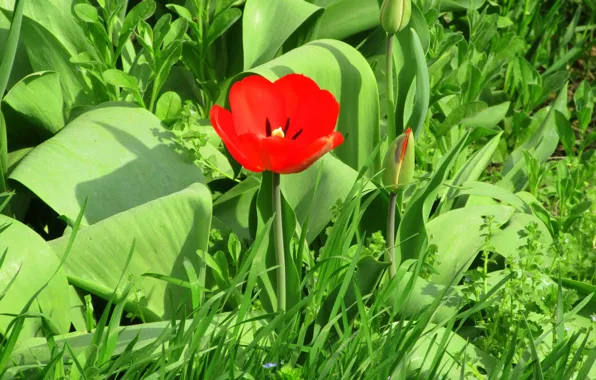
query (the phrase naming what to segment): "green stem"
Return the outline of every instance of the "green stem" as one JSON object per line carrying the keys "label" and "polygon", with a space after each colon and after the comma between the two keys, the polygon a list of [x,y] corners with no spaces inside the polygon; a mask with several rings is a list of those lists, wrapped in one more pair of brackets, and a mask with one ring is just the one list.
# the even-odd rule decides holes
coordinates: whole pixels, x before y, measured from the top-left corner
{"label": "green stem", "polygon": [[395,245],[395,218],[397,199],[397,194],[391,193],[390,197],[390,201],[388,210],[387,225],[387,259],[390,263],[389,274],[390,272],[390,278],[394,277],[396,273]]}
{"label": "green stem", "polygon": [[387,115],[387,130],[389,144],[393,141],[397,135],[395,123],[395,103],[393,87],[393,35],[389,35],[387,39],[386,56],[386,81]]}
{"label": "green stem", "polygon": [[273,209],[275,214],[274,218],[274,234],[276,257],[278,267],[277,270],[277,291],[278,303],[277,307],[278,311],[285,311],[286,307],[286,282],[285,261],[285,257],[283,235],[283,231],[280,183],[280,175],[277,173],[273,173],[272,180]]}

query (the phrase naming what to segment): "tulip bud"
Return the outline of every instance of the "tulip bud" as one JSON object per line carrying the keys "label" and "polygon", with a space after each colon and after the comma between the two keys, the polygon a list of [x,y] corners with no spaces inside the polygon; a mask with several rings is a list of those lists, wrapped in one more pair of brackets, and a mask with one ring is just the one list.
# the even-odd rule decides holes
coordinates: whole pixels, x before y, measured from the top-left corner
{"label": "tulip bud", "polygon": [[411,14],[411,0],[384,0],[381,7],[380,22],[385,31],[390,35],[394,34],[399,31],[400,31],[406,27],[410,20]]}
{"label": "tulip bud", "polygon": [[393,192],[397,191],[399,185],[407,184],[411,182],[413,178],[415,166],[415,144],[414,137],[409,127],[404,133],[396,138],[389,147],[384,160],[383,166],[384,170],[383,175],[383,184]]}

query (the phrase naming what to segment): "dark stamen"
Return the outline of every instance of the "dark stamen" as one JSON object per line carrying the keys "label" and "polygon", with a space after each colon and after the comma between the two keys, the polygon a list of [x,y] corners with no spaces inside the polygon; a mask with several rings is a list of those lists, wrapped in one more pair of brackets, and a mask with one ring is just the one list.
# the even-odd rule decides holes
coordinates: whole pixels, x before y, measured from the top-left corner
{"label": "dark stamen", "polygon": [[270,122],[267,117],[266,122],[266,136],[269,137],[271,136],[272,132],[272,128]]}
{"label": "dark stamen", "polygon": [[295,140],[300,136],[303,131],[303,129],[301,129],[291,138],[294,140]]}
{"label": "dark stamen", "polygon": [[290,118],[288,118],[284,127],[284,131],[283,129],[284,135],[287,134],[290,124]]}

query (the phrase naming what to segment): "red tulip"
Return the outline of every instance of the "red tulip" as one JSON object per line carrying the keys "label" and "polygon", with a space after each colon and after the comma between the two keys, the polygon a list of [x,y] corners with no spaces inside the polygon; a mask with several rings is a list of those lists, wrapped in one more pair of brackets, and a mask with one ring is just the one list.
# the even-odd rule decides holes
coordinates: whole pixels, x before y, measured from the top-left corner
{"label": "red tulip", "polygon": [[339,113],[339,104],[331,93],[320,89],[314,81],[303,75],[289,74],[274,82],[257,75],[247,77],[232,86],[229,96],[231,112],[217,105],[212,108],[210,114],[211,123],[233,157],[244,167],[252,172],[270,171],[282,174],[297,173],[306,169],[326,153],[343,143],[344,139],[341,133],[334,131]]}

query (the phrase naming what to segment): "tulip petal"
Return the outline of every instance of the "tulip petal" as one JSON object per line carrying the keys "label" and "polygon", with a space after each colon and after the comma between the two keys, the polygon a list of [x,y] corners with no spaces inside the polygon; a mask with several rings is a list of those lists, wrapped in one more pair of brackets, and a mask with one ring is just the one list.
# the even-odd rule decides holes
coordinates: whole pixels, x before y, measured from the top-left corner
{"label": "tulip petal", "polygon": [[210,121],[216,132],[222,140],[230,153],[235,160],[248,170],[255,172],[261,172],[263,169],[258,150],[247,148],[242,144],[243,140],[237,134],[234,125],[232,114],[222,107],[216,105],[211,109],[210,116]]}
{"label": "tulip petal", "polygon": [[229,98],[234,125],[237,135],[241,135],[251,133],[259,136],[266,137],[266,122],[268,119],[274,130],[286,124],[287,118],[285,107],[285,101],[273,83],[262,77],[257,75],[251,75],[235,83],[231,88]]}
{"label": "tulip petal", "polygon": [[339,112],[339,104],[333,95],[329,92],[325,90],[321,90],[316,82],[306,76],[298,74],[289,74],[278,80],[274,83],[278,90],[285,100],[286,112],[290,120],[290,127],[287,133],[287,137],[291,137],[299,133],[299,138],[304,140],[309,143],[323,136],[329,135],[335,128]]}
{"label": "tulip petal", "polygon": [[339,114],[340,108],[339,104],[333,95],[327,91],[321,90],[308,97],[302,98],[298,107],[296,114],[291,120],[293,127],[303,131],[300,135],[298,139],[302,140],[305,144],[309,144],[322,137],[330,135],[335,129]]}
{"label": "tulip petal", "polygon": [[302,98],[307,98],[319,92],[320,89],[316,82],[306,76],[299,74],[289,74],[277,80],[274,84],[277,90],[283,97],[285,101],[286,113],[288,117],[293,118],[295,115]]}
{"label": "tulip petal", "polygon": [[344,142],[344,139],[340,132],[334,132],[329,135],[321,137],[310,144],[305,145],[296,140],[276,138],[266,138],[261,141],[261,156],[266,169],[282,174],[298,173],[306,169],[310,166],[325,154]]}

